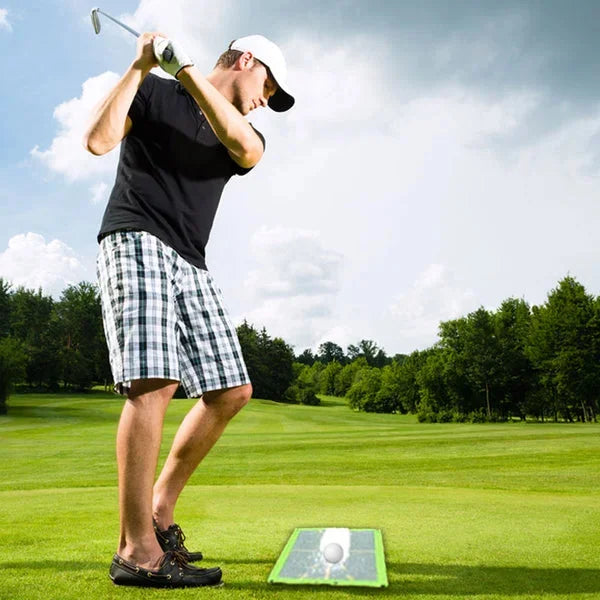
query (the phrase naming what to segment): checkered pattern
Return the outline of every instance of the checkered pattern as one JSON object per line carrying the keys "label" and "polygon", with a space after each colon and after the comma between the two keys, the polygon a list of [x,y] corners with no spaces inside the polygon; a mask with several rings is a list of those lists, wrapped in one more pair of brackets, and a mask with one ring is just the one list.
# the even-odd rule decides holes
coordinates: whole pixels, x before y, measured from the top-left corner
{"label": "checkered pattern", "polygon": [[116,391],[126,395],[133,380],[159,378],[180,381],[188,397],[198,397],[207,391],[243,385],[250,382],[235,329],[228,316],[220,290],[209,273],[190,264],[168,246],[149,233],[140,231],[117,231],[102,239],[97,260],[97,273],[100,287],[104,327]]}

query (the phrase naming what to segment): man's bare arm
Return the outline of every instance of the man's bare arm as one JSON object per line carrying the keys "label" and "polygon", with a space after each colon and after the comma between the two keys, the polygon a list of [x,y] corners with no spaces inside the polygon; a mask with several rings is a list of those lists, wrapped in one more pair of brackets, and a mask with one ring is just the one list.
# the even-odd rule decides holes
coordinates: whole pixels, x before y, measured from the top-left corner
{"label": "man's bare arm", "polygon": [[144,33],[138,40],[138,48],[136,58],[116,85],[102,101],[97,105],[92,114],[88,128],[84,135],[83,140],[84,147],[94,155],[102,155],[108,152],[118,145],[129,132],[132,126],[132,122],[128,115],[129,110],[135,96],[145,77],[153,67],[157,66],[157,62],[153,52],[152,41],[156,34]]}
{"label": "man's bare arm", "polygon": [[193,97],[210,124],[217,137],[228,150],[231,157],[236,163],[245,168],[254,167],[262,157],[264,149],[262,141],[252,127],[238,110],[205,78],[194,65],[181,69],[176,77]]}

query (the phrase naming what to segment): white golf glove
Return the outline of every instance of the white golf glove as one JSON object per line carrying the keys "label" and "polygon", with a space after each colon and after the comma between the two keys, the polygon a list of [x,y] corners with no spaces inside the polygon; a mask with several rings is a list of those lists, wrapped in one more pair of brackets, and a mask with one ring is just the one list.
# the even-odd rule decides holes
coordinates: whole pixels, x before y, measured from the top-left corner
{"label": "white golf glove", "polygon": [[155,56],[161,68],[175,78],[178,72],[183,68],[187,66],[192,66],[194,63],[180,45],[174,41],[163,37],[157,36],[153,41],[153,47]]}

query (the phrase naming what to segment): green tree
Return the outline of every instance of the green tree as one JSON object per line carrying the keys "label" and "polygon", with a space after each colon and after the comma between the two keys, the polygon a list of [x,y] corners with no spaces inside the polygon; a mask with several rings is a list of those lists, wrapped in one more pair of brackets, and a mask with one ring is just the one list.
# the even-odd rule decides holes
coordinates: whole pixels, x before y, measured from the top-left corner
{"label": "green tree", "polygon": [[325,366],[320,362],[318,361],[309,367],[305,366],[299,374],[297,378],[297,382],[301,389],[311,390],[315,393],[319,392],[321,385],[321,375],[325,368]]}
{"label": "green tree", "polygon": [[453,408],[452,398],[446,380],[446,367],[449,350],[436,346],[429,354],[425,362],[417,375],[420,399],[418,409],[418,418],[420,422],[435,422],[452,420]]}
{"label": "green tree", "polygon": [[27,355],[23,343],[16,339],[9,337],[3,337],[0,341],[0,415],[7,413],[7,402],[12,388],[15,382],[22,380],[25,376],[25,369],[27,362]]}
{"label": "green tree", "polygon": [[381,384],[374,401],[373,406],[374,412],[389,413],[406,412],[403,408],[401,400],[401,375],[400,377],[401,366],[395,362],[385,366],[381,370]]}
{"label": "green tree", "polygon": [[326,365],[334,361],[335,361],[342,365],[346,364],[346,357],[342,348],[338,345],[332,342],[325,342],[319,346],[318,354],[316,358],[322,363]]}
{"label": "green tree", "polygon": [[394,360],[388,357],[383,349],[379,349],[376,354],[373,361],[374,366],[381,368],[391,364]]}
{"label": "green tree", "polygon": [[395,354],[392,360],[400,365],[402,365],[404,361],[408,358],[409,355],[398,353],[399,354]]}
{"label": "green tree", "polygon": [[355,376],[360,369],[369,366],[365,358],[361,357],[344,366],[338,375],[335,381],[335,393],[334,395],[342,397],[346,396],[353,383]]}
{"label": "green tree", "polygon": [[10,320],[10,334],[21,341],[27,356],[24,379],[31,385],[35,384],[41,387],[45,383],[49,384],[49,380],[57,380],[60,372],[60,349],[59,342],[56,336],[57,331],[51,325],[55,308],[55,301],[49,296],[45,296],[41,289],[34,291],[20,287],[11,295]]}
{"label": "green tree", "polygon": [[264,359],[267,365],[269,373],[268,384],[269,382],[269,394],[265,398],[281,401],[286,390],[291,384],[294,378],[293,369],[294,355],[292,347],[287,344],[282,338],[276,338],[270,341],[268,338],[262,348]]}
{"label": "green tree", "polygon": [[284,401],[290,397],[286,392],[294,380],[294,356],[293,349],[280,338],[271,339],[264,327],[259,333],[252,325],[245,322],[236,329],[244,358],[252,384],[254,397],[279,401]]}
{"label": "green tree", "polygon": [[540,307],[533,307],[530,334],[526,350],[527,354],[540,374],[540,382],[550,401],[555,421],[561,414],[568,422],[578,418],[583,421],[596,419],[598,400],[598,389],[600,385],[600,368],[598,362],[598,324],[596,302],[574,278],[567,276],[549,293],[546,303]]}
{"label": "green tree", "polygon": [[12,294],[11,303],[10,333],[14,338],[21,340],[27,347],[40,347],[43,333],[46,328],[52,313],[54,302],[50,296],[44,296],[42,290],[34,291],[20,287]]}
{"label": "green tree", "polygon": [[416,351],[407,357],[400,363],[396,363],[398,366],[395,372],[396,376],[396,384],[402,412],[409,413],[416,413],[420,402],[419,385],[417,379],[417,375],[427,359],[430,350],[424,351]]}
{"label": "green tree", "polygon": [[381,387],[381,370],[374,367],[367,367],[360,368],[357,372],[352,385],[347,394],[350,407],[354,409],[369,412],[376,412],[377,406],[376,397]]}
{"label": "green tree", "polygon": [[353,345],[348,345],[348,355],[351,362],[359,358],[364,358],[369,366],[382,366],[389,363],[384,351],[380,349],[374,341],[370,340],[361,340],[357,346]]}
{"label": "green tree", "polygon": [[303,364],[310,366],[317,360],[313,352],[309,349],[305,349],[296,359],[297,362]]}
{"label": "green tree", "polygon": [[537,411],[535,394],[537,378],[532,364],[525,351],[530,329],[531,313],[529,305],[525,301],[510,298],[504,301],[494,316],[498,348],[498,379],[500,391],[500,411],[504,417],[510,417],[515,414],[524,420],[529,409]]}
{"label": "green tree", "polygon": [[320,374],[319,383],[319,392],[328,395],[334,395],[336,388],[336,379],[343,368],[341,364],[336,359],[327,364]]}
{"label": "green tree", "polygon": [[467,316],[467,323],[464,350],[467,362],[466,373],[475,391],[480,390],[485,393],[485,405],[488,419],[492,418],[492,404],[491,393],[498,381],[498,374],[500,369],[498,360],[499,348],[494,326],[493,316],[483,307]]}
{"label": "green tree", "polygon": [[10,331],[11,305],[11,286],[9,282],[0,277],[0,339],[9,335]]}
{"label": "green tree", "polygon": [[466,317],[440,323],[439,334],[440,339],[439,348],[443,350],[444,366],[443,374],[444,378],[444,387],[447,398],[447,405],[441,409],[448,411],[454,410],[457,415],[464,416],[475,413],[479,413],[483,408],[481,389],[473,385],[473,381],[468,375],[468,370],[470,366],[470,356],[468,350],[469,331],[470,325]]}
{"label": "green tree", "polygon": [[261,358],[258,341],[258,333],[256,329],[245,320],[237,329],[237,334],[244,359],[253,388],[253,397],[262,398],[263,390],[265,387],[263,383],[267,376],[267,370]]}
{"label": "green tree", "polygon": [[324,368],[320,362],[316,362],[310,366],[299,363],[294,363],[294,381],[291,386],[287,389],[283,400],[287,402],[315,405],[320,404],[320,399],[316,396],[320,382],[320,375]]}
{"label": "green tree", "polygon": [[39,346],[29,349],[28,356],[28,362],[26,371],[27,375],[26,379],[32,385],[39,387],[45,386],[52,391],[58,391],[61,380],[63,376],[63,365],[62,361],[63,353],[63,349],[61,344],[62,336],[62,332],[61,325],[54,309],[50,319],[42,333]]}
{"label": "green tree", "polygon": [[101,306],[98,289],[96,285],[84,281],[76,285],[69,286],[64,290],[56,307],[57,322],[61,332],[61,355],[63,374],[62,378],[65,387],[73,386],[79,389],[88,389],[96,381],[100,380],[96,362],[102,359],[107,361],[106,347],[103,332]]}

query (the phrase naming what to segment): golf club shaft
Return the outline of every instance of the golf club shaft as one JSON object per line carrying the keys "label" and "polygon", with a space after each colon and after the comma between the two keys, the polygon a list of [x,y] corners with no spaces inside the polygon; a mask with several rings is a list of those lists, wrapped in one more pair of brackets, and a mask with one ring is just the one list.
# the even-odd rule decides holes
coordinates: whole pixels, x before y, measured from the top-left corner
{"label": "golf club shaft", "polygon": [[120,21],[99,9],[97,9],[97,12],[103,15],[122,27],[137,37],[141,36],[140,35],[139,33],[131,28]]}

